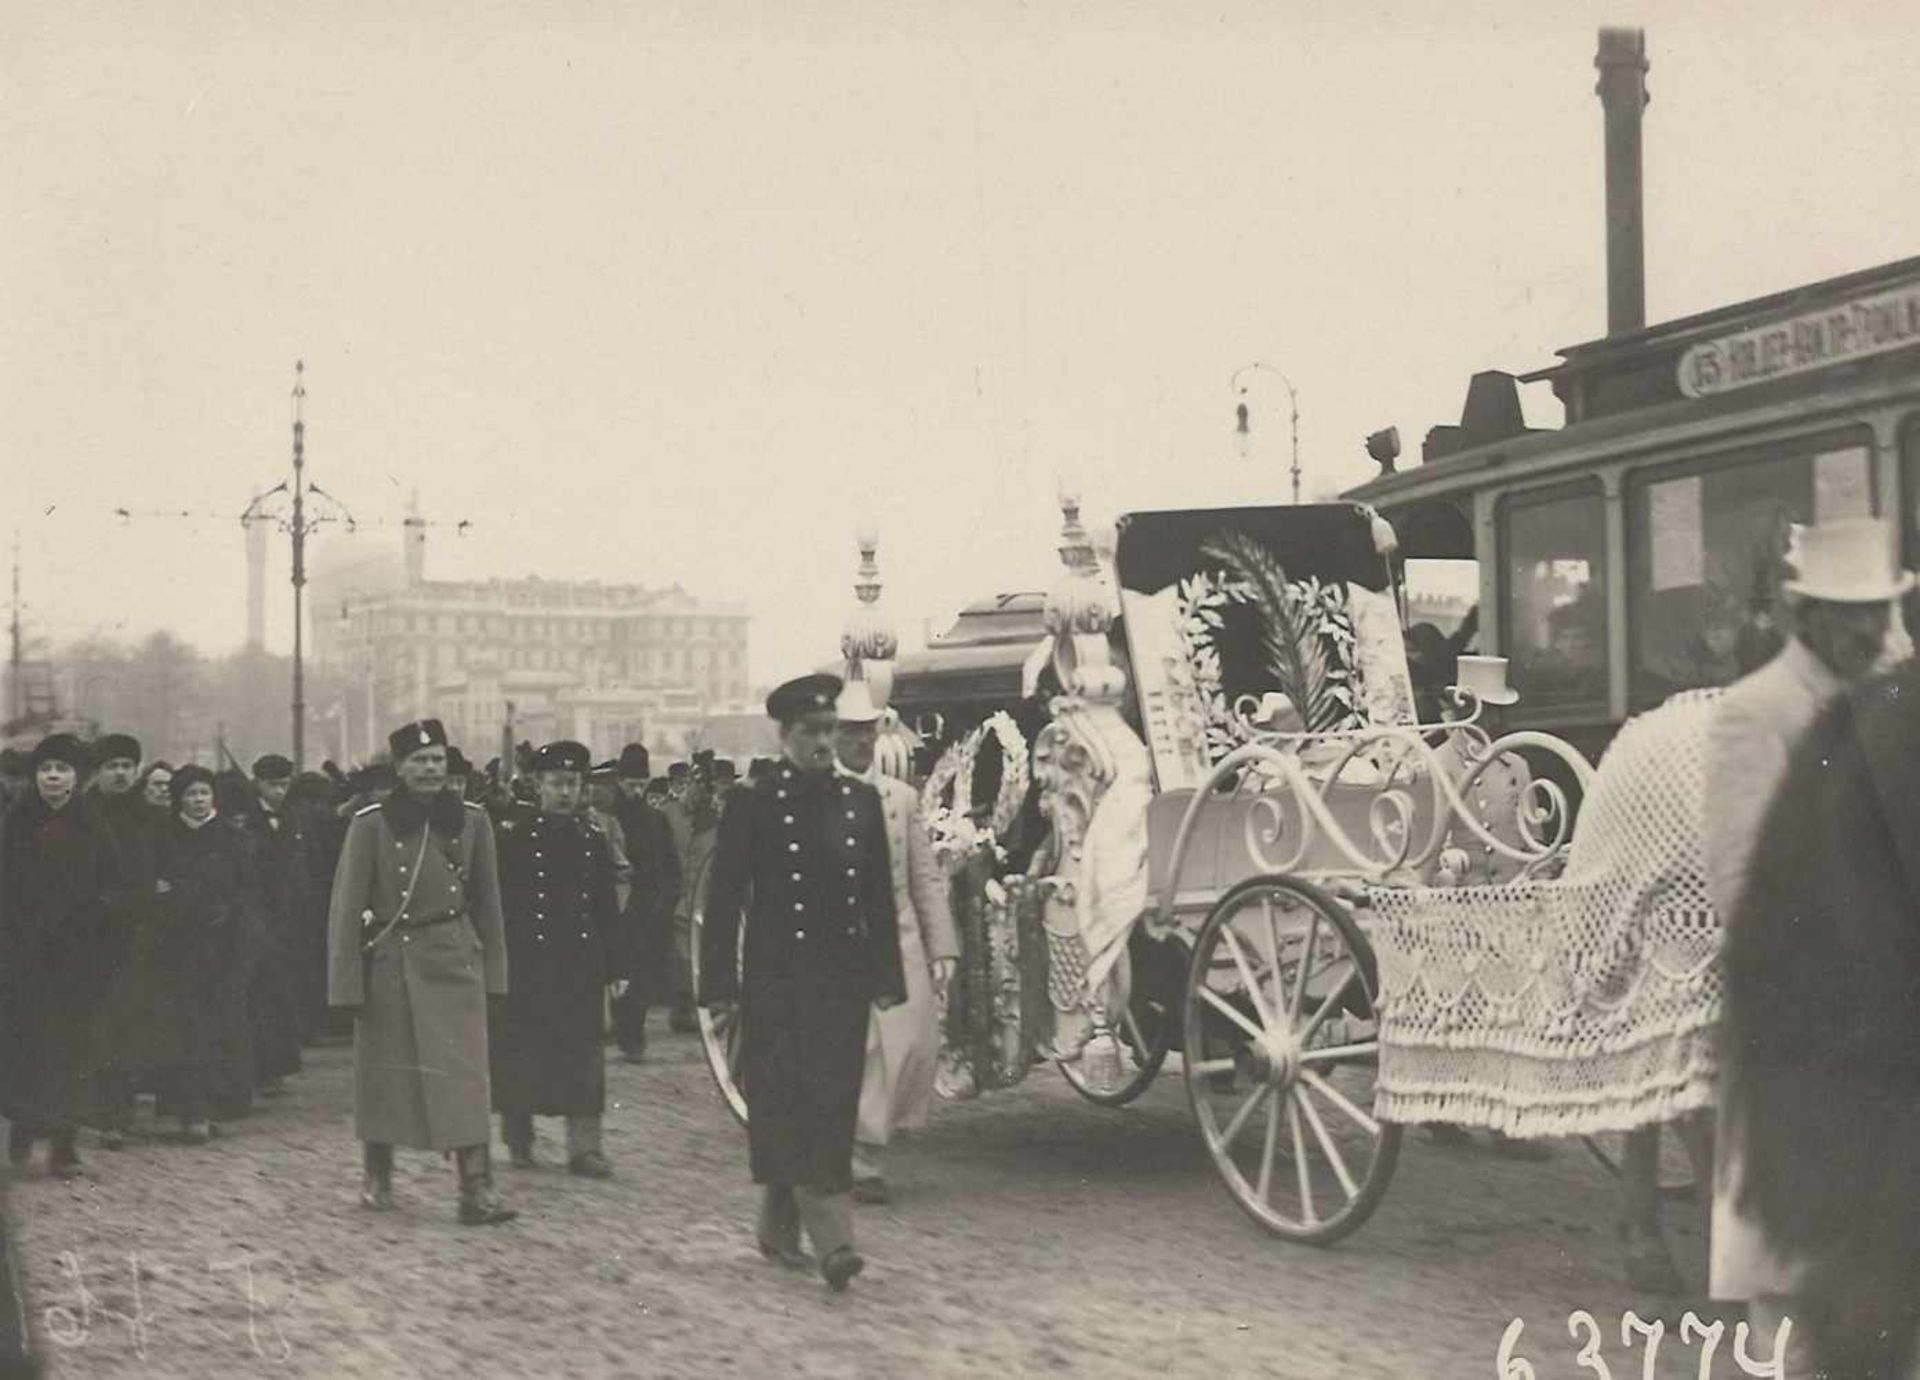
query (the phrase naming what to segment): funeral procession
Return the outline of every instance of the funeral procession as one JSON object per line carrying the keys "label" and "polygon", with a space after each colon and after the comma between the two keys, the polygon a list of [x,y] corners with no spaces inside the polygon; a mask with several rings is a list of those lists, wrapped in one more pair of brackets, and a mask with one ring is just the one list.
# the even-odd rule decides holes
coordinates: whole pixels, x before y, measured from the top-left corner
{"label": "funeral procession", "polygon": [[1785,5],[1141,5],[277,6],[95,3],[0,15],[11,196],[0,210],[9,649],[0,744],[0,1377],[1188,1376],[1920,1380],[1920,330],[1918,14],[1885,0]]}

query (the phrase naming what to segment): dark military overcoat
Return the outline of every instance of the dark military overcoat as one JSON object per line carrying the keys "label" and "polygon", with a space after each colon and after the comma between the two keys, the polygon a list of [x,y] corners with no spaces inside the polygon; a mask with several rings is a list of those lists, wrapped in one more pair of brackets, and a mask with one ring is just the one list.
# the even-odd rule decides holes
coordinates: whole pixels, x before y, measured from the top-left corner
{"label": "dark military overcoat", "polygon": [[515,805],[499,823],[498,846],[508,964],[514,978],[509,994],[491,1002],[489,1030],[493,1105],[497,1111],[553,1115],[598,1115],[604,1107],[603,999],[606,985],[632,968],[630,936],[618,904],[608,836],[589,819],[574,815],[548,814],[528,805]]}
{"label": "dark military overcoat", "polygon": [[740,1003],[753,1180],[842,1192],[851,1184],[851,1156],[865,1057],[869,1012],[874,1001],[906,999],[883,806],[872,786],[825,772],[803,772],[784,762],[752,788],[729,794],[712,861],[701,928],[700,1001]]}
{"label": "dark military overcoat", "polygon": [[301,1069],[300,1049],[307,1027],[302,1002],[300,966],[304,923],[312,909],[306,894],[312,868],[306,855],[310,845],[301,821],[290,811],[269,809],[259,801],[235,819],[249,840],[260,893],[259,942],[249,991],[255,1076],[262,1081],[286,1076]]}
{"label": "dark military overcoat", "polygon": [[622,974],[634,983],[631,999],[640,1007],[665,1004],[673,999],[674,921],[682,893],[682,867],[679,849],[666,815],[658,808],[623,793],[615,804],[614,813],[621,823],[633,872],[626,916],[634,942],[632,971]]}

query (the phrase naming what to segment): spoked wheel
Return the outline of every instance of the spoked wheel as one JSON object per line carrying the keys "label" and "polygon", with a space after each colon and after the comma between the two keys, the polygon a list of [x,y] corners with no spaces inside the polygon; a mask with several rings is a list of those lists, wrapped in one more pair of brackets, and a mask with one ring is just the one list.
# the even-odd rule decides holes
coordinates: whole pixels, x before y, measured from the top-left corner
{"label": "spoked wheel", "polygon": [[1172,1020],[1165,1003],[1135,988],[1119,1027],[1111,1032],[1119,1052],[1117,1069],[1089,1068],[1088,1049],[1072,1060],[1055,1060],[1057,1066],[1070,1085],[1087,1100],[1103,1106],[1120,1107],[1134,1100],[1152,1083],[1168,1054]]}
{"label": "spoked wheel", "polygon": [[[1661,1197],[1672,1201],[1691,1201],[1699,1197],[1699,1185],[1691,1156],[1680,1136],[1669,1127],[1661,1126],[1657,1189]],[[1615,1179],[1622,1177],[1626,1154],[1627,1136],[1623,1133],[1604,1133],[1581,1138],[1596,1161]]]}
{"label": "spoked wheel", "polygon": [[[732,1113],[743,1126],[748,1122],[748,1108],[744,1090],[744,1046],[741,1029],[740,1009],[737,1003],[729,1013],[720,1016],[705,1006],[696,1007],[700,1036],[708,1067],[717,1087]],[[695,907],[690,924],[690,965],[694,992],[700,991],[700,968],[704,917],[701,908]],[[744,945],[744,918],[741,939]]]}
{"label": "spoked wheel", "polygon": [[1195,943],[1188,975],[1185,1010],[1185,1079],[1197,1122],[1221,1180],[1243,1210],[1275,1235],[1307,1244],[1331,1244],[1362,1226],[1384,1195],[1397,1159],[1403,1131],[1372,1116],[1379,1047],[1376,1022],[1377,971],[1369,943],[1343,906],[1318,888],[1289,876],[1249,879],[1230,890],[1210,913]]}

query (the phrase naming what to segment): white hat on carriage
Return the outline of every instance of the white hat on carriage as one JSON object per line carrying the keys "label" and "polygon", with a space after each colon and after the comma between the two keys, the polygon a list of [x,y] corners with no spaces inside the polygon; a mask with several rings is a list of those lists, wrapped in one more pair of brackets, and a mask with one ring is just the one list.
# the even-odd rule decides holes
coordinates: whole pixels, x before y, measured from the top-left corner
{"label": "white hat on carriage", "polygon": [[1789,596],[1839,603],[1883,603],[1902,596],[1914,586],[1914,573],[1900,568],[1898,534],[1893,522],[1873,517],[1853,517],[1812,525],[1796,525],[1791,528],[1788,560],[1795,574],[1780,585]]}
{"label": "white hat on carriage", "polygon": [[866,724],[879,722],[882,713],[875,705],[870,691],[864,680],[848,680],[843,686],[836,701],[835,707],[838,720],[843,723],[856,724]]}
{"label": "white hat on carriage", "polygon": [[1456,687],[1472,693],[1481,704],[1496,706],[1507,706],[1518,702],[1519,694],[1508,684],[1507,673],[1508,663],[1505,657],[1470,655],[1462,655],[1457,658]]}

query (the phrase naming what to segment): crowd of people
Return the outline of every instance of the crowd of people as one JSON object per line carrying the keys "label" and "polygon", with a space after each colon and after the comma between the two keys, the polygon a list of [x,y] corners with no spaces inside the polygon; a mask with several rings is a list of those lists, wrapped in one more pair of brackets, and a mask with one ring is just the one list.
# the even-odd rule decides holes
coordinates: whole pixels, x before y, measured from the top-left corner
{"label": "crowd of people", "polygon": [[[132,736],[54,734],[0,763],[0,1102],[16,1171],[44,1141],[52,1175],[80,1176],[83,1130],[109,1151],[139,1139],[201,1145],[285,1090],[310,1045],[353,1034],[355,1135],[363,1144],[361,1204],[392,1211],[395,1148],[443,1151],[457,1167],[459,1221],[484,1226],[514,1219],[492,1177],[491,1119],[515,1168],[540,1168],[536,1117],[563,1118],[566,1171],[593,1180],[616,1173],[601,1141],[608,1036],[628,1062],[646,1060],[648,1015],[660,1007],[677,1033],[698,1029],[695,1001],[743,1008],[754,1177],[768,1188],[757,1237],[769,1260],[813,1269],[839,1290],[863,1267],[851,1236],[850,1200],[887,1201],[881,1154],[895,1129],[925,1124],[938,1039],[936,1003],[953,973],[958,946],[914,792],[873,772],[877,713],[859,685],[812,677],[774,692],[768,710],[782,724],[783,758],[754,760],[742,781],[733,762],[702,750],[657,776],[641,743],[596,766],[584,744],[562,740],[475,768],[432,719],[394,731],[387,760],[353,771],[298,772],[285,756],[263,755],[248,773],[148,760]],[[702,993],[693,991],[692,915],[704,900],[709,916]],[[803,1222],[818,1258],[802,1250]]]}

